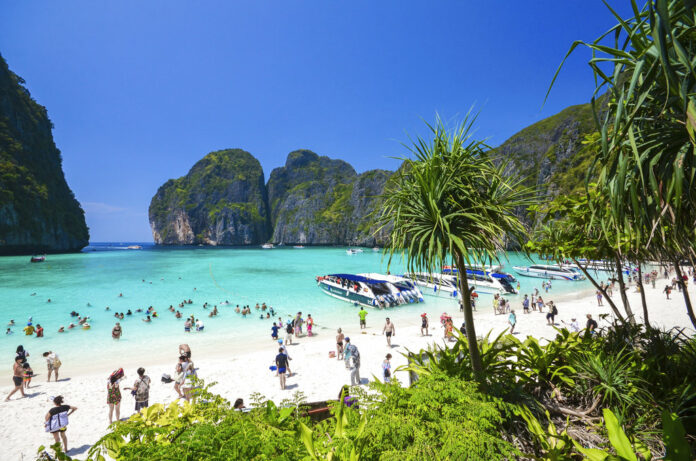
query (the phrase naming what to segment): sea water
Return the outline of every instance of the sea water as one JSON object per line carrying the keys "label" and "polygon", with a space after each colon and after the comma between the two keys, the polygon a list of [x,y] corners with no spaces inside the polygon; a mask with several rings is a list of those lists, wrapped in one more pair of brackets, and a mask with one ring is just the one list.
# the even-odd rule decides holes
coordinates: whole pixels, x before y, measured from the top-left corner
{"label": "sea water", "polygon": [[[299,311],[314,318],[319,332],[322,327],[333,334],[337,327],[357,323],[357,307],[326,295],[317,285],[316,277],[332,273],[400,273],[404,271],[403,261],[396,257],[387,268],[387,259],[382,252],[369,249],[354,255],[348,255],[343,247],[274,248],[208,248],[204,247],[164,248],[146,244],[139,250],[126,249],[127,244],[92,244],[79,254],[49,255],[44,263],[30,263],[27,256],[0,258],[0,326],[14,320],[13,335],[0,335],[0,358],[8,367],[0,366],[3,372],[10,370],[16,347],[21,343],[37,361],[43,351],[52,350],[59,353],[63,361],[90,363],[121,357],[147,357],[157,353],[164,344],[198,341],[213,346],[220,343],[251,344],[258,338],[269,338],[271,325],[280,315],[286,322]],[[511,267],[533,263],[521,254],[510,253],[503,256],[504,269],[518,278],[522,294],[509,296],[513,306],[519,309],[522,295],[541,288],[542,279],[516,276]],[[403,317],[418,318],[425,305],[401,305],[385,312],[396,322]],[[429,312],[458,311],[455,300],[424,296]],[[557,295],[590,288],[589,282],[554,281],[550,294]],[[184,333],[184,319],[192,315],[205,323],[204,333]],[[30,318],[45,329],[45,338],[25,336],[23,330]],[[69,316],[72,311],[89,316],[90,330],[67,328],[71,322],[77,324],[77,318]],[[255,304],[264,302],[277,312],[273,319],[260,319]],[[112,340],[111,331],[117,320],[125,332],[120,342]],[[250,305],[253,313],[245,318],[233,311],[236,305]],[[145,310],[152,305],[159,316],[148,323],[144,322]],[[479,305],[490,306],[491,295],[481,294]],[[183,313],[183,319],[177,319],[168,309],[170,305]],[[129,310],[134,314],[118,320],[113,314]],[[213,306],[218,306],[219,316],[208,318]],[[181,308],[178,303],[190,299],[194,302]],[[56,333],[60,326],[65,326],[67,333]]]}

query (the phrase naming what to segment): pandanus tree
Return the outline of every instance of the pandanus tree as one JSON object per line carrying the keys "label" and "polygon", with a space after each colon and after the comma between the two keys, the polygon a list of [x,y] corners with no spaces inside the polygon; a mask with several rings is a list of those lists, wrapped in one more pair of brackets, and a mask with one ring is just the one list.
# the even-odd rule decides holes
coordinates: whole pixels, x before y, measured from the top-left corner
{"label": "pandanus tree", "polygon": [[531,204],[534,194],[518,177],[506,174],[508,164],[497,157],[484,141],[474,139],[471,130],[476,118],[469,113],[457,128],[449,131],[440,119],[433,125],[428,125],[431,138],[417,138],[409,148],[413,157],[404,158],[402,166],[389,183],[383,196],[384,202],[380,217],[382,228],[391,229],[386,250],[390,263],[395,255],[402,255],[409,271],[439,273],[443,265],[452,263],[460,275],[458,278],[472,368],[479,381],[483,373],[475,329],[471,303],[471,289],[465,276],[467,265],[488,263],[499,259],[507,241],[523,241],[527,231],[516,211]]}
{"label": "pandanus tree", "polygon": [[[601,135],[601,148],[593,168],[599,189],[606,193],[606,198],[611,206],[611,221],[617,233],[632,240],[635,247],[641,247],[654,259],[670,262],[681,277],[680,261],[685,258],[696,259],[696,53],[696,3],[692,0],[648,0],[643,7],[631,0],[633,17],[625,19],[609,7],[610,12],[615,16],[617,24],[593,42],[574,42],[567,55],[580,45],[592,50],[591,66],[597,85],[593,101],[597,126]],[[682,290],[690,319],[696,327],[696,319],[687,290]]]}

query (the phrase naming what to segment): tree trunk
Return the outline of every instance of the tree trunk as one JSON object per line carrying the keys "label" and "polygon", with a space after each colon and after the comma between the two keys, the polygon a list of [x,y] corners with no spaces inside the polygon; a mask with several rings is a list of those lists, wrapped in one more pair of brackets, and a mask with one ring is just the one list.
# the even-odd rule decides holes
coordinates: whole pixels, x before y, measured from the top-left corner
{"label": "tree trunk", "polygon": [[635,318],[630,305],[626,291],[626,287],[623,276],[621,260],[617,257],[615,257],[616,268],[620,290],[620,293],[625,312],[626,312],[627,318],[630,324],[635,325]]}
{"label": "tree trunk", "polygon": [[471,301],[471,291],[469,288],[465,265],[462,256],[456,252],[454,256],[457,266],[459,272],[460,286],[464,313],[465,327],[471,361],[472,370],[477,381],[481,383],[483,376],[483,369],[475,329]]}
{"label": "tree trunk", "polygon": [[638,263],[638,277],[639,279],[638,284],[640,288],[640,292],[643,311],[644,319],[644,323],[647,329],[650,329],[650,325],[649,323],[647,303],[645,294],[644,290],[642,269],[640,263]]}
{"label": "tree trunk", "polygon": [[693,326],[696,328],[696,319],[688,292],[686,284],[683,284],[683,280],[682,275],[681,268],[678,260],[674,260],[673,263],[677,277],[678,277],[678,283],[682,283],[682,291],[684,298],[688,314]]}
{"label": "tree trunk", "polygon": [[602,289],[601,287],[592,276],[590,276],[587,270],[574,258],[572,258],[573,262],[576,264],[586,277],[603,295],[609,304],[616,317],[623,323],[625,323],[625,319],[621,314],[618,308],[606,291],[606,289]]}

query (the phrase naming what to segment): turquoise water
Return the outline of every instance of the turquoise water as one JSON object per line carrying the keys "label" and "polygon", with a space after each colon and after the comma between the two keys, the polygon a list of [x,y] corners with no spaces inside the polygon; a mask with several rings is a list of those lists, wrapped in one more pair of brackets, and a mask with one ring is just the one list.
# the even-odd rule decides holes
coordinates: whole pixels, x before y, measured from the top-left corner
{"label": "turquoise water", "polygon": [[[11,319],[15,320],[14,335],[0,335],[0,356],[10,365],[17,344],[22,344],[36,357],[45,350],[60,351],[61,357],[89,362],[118,354],[148,354],[175,340],[181,342],[203,341],[213,344],[217,342],[236,342],[268,337],[272,320],[260,320],[253,305],[264,302],[273,307],[285,319],[299,311],[311,313],[318,325],[333,328],[356,320],[356,307],[323,294],[315,282],[315,276],[330,273],[386,272],[386,262],[381,253],[366,249],[362,254],[346,255],[345,248],[325,247],[298,249],[286,247],[270,250],[243,248],[157,248],[147,245],[141,250],[113,250],[111,245],[102,244],[89,247],[81,254],[49,255],[45,263],[31,264],[28,257],[0,257],[0,318],[5,324]],[[205,322],[205,333],[183,333],[183,319],[177,319],[166,308],[171,304],[186,316],[194,315]],[[57,333],[58,327],[78,322],[68,314],[73,310],[90,317],[91,330],[75,329],[62,334]],[[118,342],[112,341],[110,332],[116,321],[112,314],[129,310],[135,314],[120,321],[124,331],[124,337]],[[45,338],[25,337],[22,330],[30,316],[45,328]],[[554,281],[552,293],[560,294],[588,287],[590,283]],[[388,315],[397,320],[400,316],[417,316],[424,306],[410,305],[390,310]],[[453,311],[457,308],[453,301],[426,296],[427,307]],[[518,277],[523,293],[531,293],[535,287],[541,288],[541,279]],[[134,313],[137,308],[146,309],[151,304],[160,316],[151,323],[142,322],[145,313]],[[235,304],[252,305],[252,315],[244,319],[233,311]],[[513,252],[504,266],[512,273],[512,265],[530,263]],[[209,310],[202,309],[205,302],[219,307],[220,315],[208,319]],[[391,273],[404,271],[401,262],[393,262]],[[186,298],[194,303],[178,309],[178,304]],[[489,296],[482,294],[479,303],[489,305]],[[227,299],[231,305],[221,305]]]}

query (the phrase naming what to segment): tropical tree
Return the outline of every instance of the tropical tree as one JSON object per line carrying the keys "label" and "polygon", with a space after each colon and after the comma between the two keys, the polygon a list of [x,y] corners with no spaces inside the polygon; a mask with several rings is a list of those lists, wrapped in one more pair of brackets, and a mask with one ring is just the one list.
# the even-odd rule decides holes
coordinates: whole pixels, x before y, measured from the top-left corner
{"label": "tropical tree", "polygon": [[473,139],[471,132],[476,117],[468,113],[463,122],[455,130],[448,130],[440,119],[433,125],[428,125],[433,139],[417,138],[409,148],[414,158],[403,158],[403,164],[385,190],[380,222],[383,228],[391,228],[386,249],[390,264],[395,254],[403,255],[409,270],[439,273],[444,264],[452,263],[461,275],[459,281],[472,368],[477,378],[481,379],[482,367],[475,329],[471,304],[471,291],[466,275],[466,265],[483,264],[498,260],[508,241],[523,241],[527,230],[516,211],[533,203],[533,191],[523,185],[521,179],[513,175],[504,175],[508,164],[497,157],[484,141]]}
{"label": "tropical tree", "polygon": [[[568,56],[579,46],[587,46],[593,53],[589,62],[597,82],[593,104],[597,125],[601,135],[601,149],[593,166],[598,185],[611,205],[612,226],[658,260],[670,262],[681,278],[680,261],[685,258],[696,259],[696,74],[696,17],[694,9],[696,2],[687,0],[648,0],[643,7],[631,0],[633,17],[625,19],[608,6],[618,23],[593,42],[574,41],[569,51]],[[696,327],[696,320],[687,289],[682,291],[691,321]]]}

